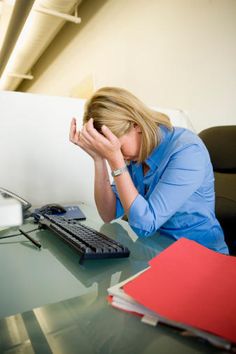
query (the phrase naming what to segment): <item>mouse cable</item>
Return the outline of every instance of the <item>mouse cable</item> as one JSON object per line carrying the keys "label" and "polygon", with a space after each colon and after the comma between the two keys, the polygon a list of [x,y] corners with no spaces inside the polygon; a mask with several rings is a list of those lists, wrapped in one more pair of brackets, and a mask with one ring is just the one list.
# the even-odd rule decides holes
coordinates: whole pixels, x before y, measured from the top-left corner
{"label": "mouse cable", "polygon": [[[22,232],[18,232],[20,233],[4,236],[0,237],[0,240],[3,239],[14,237],[22,235]],[[39,230],[39,227],[33,229],[32,230],[28,230],[27,233],[30,233],[34,231]]]}

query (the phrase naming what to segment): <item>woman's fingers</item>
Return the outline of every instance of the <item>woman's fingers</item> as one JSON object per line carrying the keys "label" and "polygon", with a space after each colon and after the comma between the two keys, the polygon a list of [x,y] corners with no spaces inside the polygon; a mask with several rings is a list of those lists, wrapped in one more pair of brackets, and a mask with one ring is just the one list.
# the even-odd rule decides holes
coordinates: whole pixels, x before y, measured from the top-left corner
{"label": "woman's fingers", "polygon": [[71,140],[72,140],[76,130],[76,124],[74,120],[74,117],[71,121],[70,125],[69,138]]}
{"label": "woman's fingers", "polygon": [[74,141],[76,137],[76,120],[74,117],[71,121],[70,127],[69,138],[70,141],[74,142]]}
{"label": "woman's fingers", "polygon": [[79,146],[86,151],[92,156],[101,156],[104,158],[108,158],[112,154],[120,149],[119,139],[112,133],[108,127],[104,126],[102,128],[102,134],[95,129],[93,125],[93,119],[91,119],[83,126],[81,131],[76,131],[76,120],[73,118],[71,122],[70,133],[70,141]]}
{"label": "woman's fingers", "polygon": [[85,124],[85,128],[87,132],[91,137],[97,141],[98,141],[105,144],[107,139],[94,128],[93,124],[93,120],[91,117],[90,120]]}
{"label": "woman's fingers", "polygon": [[116,143],[118,139],[111,131],[107,126],[103,125],[101,129],[102,129],[102,132],[107,139],[112,143]]}
{"label": "woman's fingers", "polygon": [[[70,129],[69,138],[71,142],[80,146],[81,146],[82,136],[82,132],[78,131],[80,130],[77,131],[76,126],[76,120],[77,119],[73,118],[70,125]],[[88,140],[86,139],[82,138],[84,139],[82,140]]]}
{"label": "woman's fingers", "polygon": [[90,141],[91,143],[94,139],[88,131],[87,128],[86,124],[85,124],[82,129],[81,132],[81,136],[86,139]]}

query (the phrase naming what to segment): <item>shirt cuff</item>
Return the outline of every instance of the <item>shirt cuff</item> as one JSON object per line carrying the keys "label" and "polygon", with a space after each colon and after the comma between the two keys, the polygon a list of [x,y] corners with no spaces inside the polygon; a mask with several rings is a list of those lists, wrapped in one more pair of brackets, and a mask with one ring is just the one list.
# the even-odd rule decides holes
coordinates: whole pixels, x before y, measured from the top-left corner
{"label": "shirt cuff", "polygon": [[138,236],[149,236],[156,232],[156,230],[153,223],[153,220],[150,220],[150,211],[146,200],[139,193],[131,205],[129,211],[129,217],[128,217],[131,228],[135,231]]}

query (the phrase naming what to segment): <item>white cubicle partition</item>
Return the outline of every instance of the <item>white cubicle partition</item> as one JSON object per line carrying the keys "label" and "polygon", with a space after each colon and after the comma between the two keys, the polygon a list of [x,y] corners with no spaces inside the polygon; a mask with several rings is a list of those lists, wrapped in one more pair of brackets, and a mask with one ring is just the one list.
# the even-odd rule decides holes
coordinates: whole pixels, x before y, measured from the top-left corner
{"label": "white cubicle partition", "polygon": [[76,146],[69,142],[69,126],[72,117],[76,117],[78,122],[82,125],[82,119],[84,100],[15,92],[0,92],[0,186],[10,190],[29,200],[35,206],[54,202],[63,203],[74,203],[81,201],[93,204],[93,164],[91,158]]}
{"label": "white cubicle partition", "polygon": [[[78,123],[81,127],[85,100],[16,92],[1,91],[0,96],[0,113],[0,187],[8,189],[22,196],[36,206],[54,202],[66,204],[81,201],[93,205],[93,163],[91,158],[76,146],[69,142],[69,126],[72,117],[76,117]],[[193,129],[186,113],[180,110],[164,109],[154,108],[169,115],[174,125],[182,126]]]}

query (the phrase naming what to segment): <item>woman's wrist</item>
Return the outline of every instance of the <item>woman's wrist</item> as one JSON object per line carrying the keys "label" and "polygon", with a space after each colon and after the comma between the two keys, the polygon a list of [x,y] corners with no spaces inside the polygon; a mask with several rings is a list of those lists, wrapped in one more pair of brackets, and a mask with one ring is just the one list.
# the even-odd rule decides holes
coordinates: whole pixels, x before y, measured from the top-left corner
{"label": "woman's wrist", "polygon": [[109,165],[111,169],[112,170],[116,170],[124,167],[126,164],[123,156],[122,153],[120,153],[118,154],[111,159],[108,160]]}
{"label": "woman's wrist", "polygon": [[94,165],[97,166],[104,165],[105,163],[105,159],[101,157],[98,157],[94,158]]}

